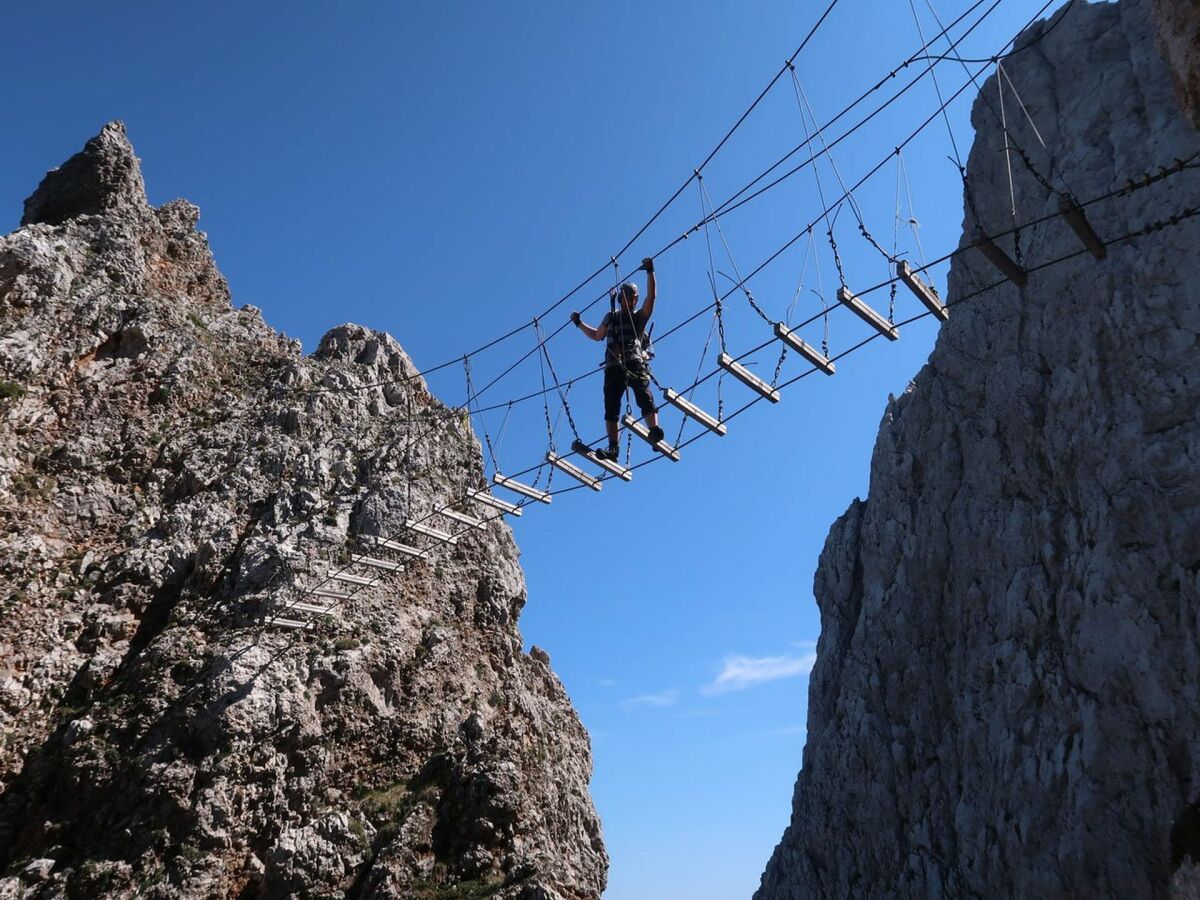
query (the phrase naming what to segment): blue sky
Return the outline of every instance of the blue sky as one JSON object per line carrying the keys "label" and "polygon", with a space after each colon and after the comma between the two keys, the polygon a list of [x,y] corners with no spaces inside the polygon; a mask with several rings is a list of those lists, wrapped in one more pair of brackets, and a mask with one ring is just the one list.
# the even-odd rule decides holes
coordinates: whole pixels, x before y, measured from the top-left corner
{"label": "blue sky", "polygon": [[[5,99],[9,127],[0,141],[0,228],[11,230],[38,179],[113,117],[126,120],[155,204],[182,195],[195,202],[237,303],[260,306],[268,321],[312,349],[326,329],[350,320],[393,333],[422,368],[453,358],[536,315],[609,258],[680,185],[789,57],[826,4],[758,0],[748,3],[618,1],[603,4],[483,3],[210,4],[25,4],[9,11]],[[594,741],[594,790],[612,860],[608,900],[678,897],[707,900],[749,896],[787,821],[804,739],[807,673],[821,625],[810,584],[827,528],[855,496],[865,496],[872,443],[889,392],[900,393],[928,355],[936,327],[927,318],[841,362],[836,377],[810,376],[730,422],[728,436],[697,440],[678,462],[639,469],[632,483],[566,494],[514,523],[531,595],[521,623],[526,639],[547,649]],[[821,203],[887,156],[938,103],[928,78],[859,132],[813,169],[720,220],[734,262],[711,231],[716,270],[747,272],[813,220]],[[920,46],[908,4],[842,0],[796,63],[796,79],[821,123]],[[855,194],[869,232],[886,248],[920,259],[907,219],[916,217],[926,257],[938,257],[957,244],[963,200],[945,124],[937,120],[903,151],[915,208],[896,217],[896,160]],[[785,76],[705,170],[705,186],[718,204],[805,137],[797,90]],[[749,283],[769,318],[800,320],[820,310],[819,290],[831,301],[838,277],[822,225]],[[701,231],[659,259],[658,334],[710,301],[708,246]],[[535,401],[483,419],[508,473],[527,467],[546,451],[545,410]],[[712,366],[719,335],[697,368],[713,320],[707,315],[659,344],[655,371],[662,383],[685,386]],[[844,207],[834,228],[848,284],[857,288],[885,280],[888,268]],[[700,220],[701,197],[694,183],[621,261],[624,273]],[[1002,0],[962,47],[967,56],[989,56],[1042,5],[1031,0]],[[725,337],[734,356],[770,338],[767,326],[738,294],[726,302]],[[595,367],[600,348],[568,329],[547,346],[560,377]],[[586,439],[601,435],[600,384],[593,378],[570,393],[571,409]],[[528,330],[472,361],[479,386],[535,345]],[[541,387],[536,358],[497,384],[481,401],[499,402]],[[835,354],[868,334],[864,326],[836,309],[829,317],[829,343]],[[461,370],[453,367],[430,378],[433,389],[449,404],[463,401]],[[969,146],[968,89],[948,111],[963,154]],[[966,82],[961,68],[945,62],[936,71],[947,95]],[[752,396],[727,378],[720,397],[728,413]],[[570,446],[570,428],[552,396],[558,447]],[[751,360],[769,379],[779,352],[771,346]],[[942,0],[935,8],[946,21],[968,8],[967,0]],[[695,400],[715,412],[717,379],[709,379]],[[570,301],[545,320],[549,332],[584,302]],[[897,320],[921,310],[903,291],[896,296]],[[927,36],[938,30],[924,1],[917,3]],[[818,345],[825,333],[818,321],[803,336]],[[596,280],[580,298],[600,297],[606,284]],[[674,439],[679,416],[668,411],[664,425]],[[789,356],[784,379],[805,369]],[[871,295],[886,310],[887,290]]]}

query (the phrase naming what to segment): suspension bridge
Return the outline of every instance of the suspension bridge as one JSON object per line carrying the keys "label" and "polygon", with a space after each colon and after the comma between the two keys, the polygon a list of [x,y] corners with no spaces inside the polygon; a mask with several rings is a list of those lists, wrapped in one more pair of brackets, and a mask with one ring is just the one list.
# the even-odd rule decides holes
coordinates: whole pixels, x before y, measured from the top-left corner
{"label": "suspension bridge", "polygon": [[[266,627],[303,630],[382,581],[400,576],[413,560],[427,560],[499,518],[519,515],[571,492],[622,489],[647,467],[664,461],[686,464],[686,449],[701,438],[725,436],[736,418],[762,401],[778,405],[788,389],[813,374],[835,377],[838,365],[876,340],[899,341],[905,327],[924,318],[946,323],[957,308],[1006,285],[1035,286],[1037,273],[1084,257],[1103,266],[1108,249],[1200,215],[1200,207],[1185,207],[1120,234],[1103,234],[1093,226],[1091,212],[1170,179],[1187,178],[1200,166],[1200,150],[1185,159],[1153,160],[1107,191],[1080,197],[1055,161],[1005,65],[1069,19],[1073,0],[1030,42],[1016,47],[1011,40],[988,57],[965,58],[957,49],[1004,0],[978,0],[952,21],[944,22],[929,0],[925,4],[938,29],[928,34],[914,2],[909,1],[919,46],[834,115],[818,119],[795,64],[841,0],[831,0],[790,57],[697,167],[622,247],[566,293],[523,322],[463,354],[402,378],[348,386],[306,388],[307,393],[360,391],[400,384],[461,365],[465,392],[464,401],[432,415],[396,420],[408,427],[405,456],[447,418],[469,415],[484,439],[487,480],[421,514],[412,513],[390,534],[356,535],[345,561],[309,577],[267,613]],[[663,410],[679,414],[675,438],[656,440],[626,402],[621,424],[625,459],[600,458],[592,449],[598,439],[582,435],[570,403],[573,388],[603,371],[598,365],[561,379],[550,347],[572,323],[565,312],[573,300],[584,314],[609,298],[624,280],[620,260],[693,188],[701,216],[671,240],[646,255],[657,263],[689,240],[703,241],[709,299],[653,338],[657,348],[708,316],[709,326],[691,382],[670,384],[651,376]],[[921,243],[904,152],[920,136],[943,125],[966,203],[969,231],[962,245],[929,260]],[[782,86],[790,89],[803,139],[719,202],[713,201],[705,171],[768,95]],[[1003,165],[1012,201],[1008,228],[985,230],[947,111],[952,102],[974,87],[1004,139]],[[813,212],[771,252],[743,273],[724,225],[732,212],[745,209],[803,173],[811,177],[818,202]],[[858,178],[845,178],[834,151],[921,84],[928,84],[937,102]],[[794,249],[803,249],[796,290],[782,318],[770,314],[750,283]],[[504,465],[501,441],[515,409],[540,411],[546,430],[546,449],[535,459]],[[995,280],[954,298],[944,300],[934,284],[934,269],[964,254],[979,254],[996,272]],[[891,236],[882,238],[855,193],[887,173],[895,178]],[[1029,236],[1042,229],[1063,229],[1075,240],[1074,251],[1044,260],[1028,257]],[[1032,178],[1057,204],[1051,212],[1022,218],[1012,185],[1017,178]],[[847,241],[859,242],[887,268],[886,279],[863,285],[844,258]],[[523,338],[533,342],[479,387],[471,363]],[[500,400],[480,402],[516,371],[535,371],[541,388]],[[865,336],[836,351],[830,345],[830,322],[837,319],[858,323]],[[821,309],[797,320],[793,315],[808,284]],[[754,370],[756,358],[768,349],[775,362],[770,379]],[[715,406],[704,406],[697,389],[715,382]],[[995,96],[984,93],[980,79],[994,71]],[[726,410],[726,377],[740,405]],[[495,440],[486,417],[503,414]],[[820,260],[836,280],[827,293]],[[1048,159],[1040,166],[1026,132]],[[569,443],[558,444],[564,418],[570,433]],[[798,372],[785,372],[790,356],[801,362]],[[634,459],[634,443],[646,445],[644,457]],[[913,246],[900,247],[907,226]],[[740,318],[736,329],[729,322],[735,307]],[[569,481],[556,487],[555,472]]]}

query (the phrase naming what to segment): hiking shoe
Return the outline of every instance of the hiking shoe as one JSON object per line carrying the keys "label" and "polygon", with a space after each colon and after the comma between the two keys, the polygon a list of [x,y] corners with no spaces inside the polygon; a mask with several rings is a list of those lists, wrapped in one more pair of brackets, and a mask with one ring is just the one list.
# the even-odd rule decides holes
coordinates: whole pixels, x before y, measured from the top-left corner
{"label": "hiking shoe", "polygon": [[619,445],[611,445],[606,449],[599,449],[594,452],[597,459],[615,461],[619,460]]}
{"label": "hiking shoe", "polygon": [[652,444],[656,444],[664,440],[665,434],[662,428],[658,426],[654,426],[649,429],[649,439]]}

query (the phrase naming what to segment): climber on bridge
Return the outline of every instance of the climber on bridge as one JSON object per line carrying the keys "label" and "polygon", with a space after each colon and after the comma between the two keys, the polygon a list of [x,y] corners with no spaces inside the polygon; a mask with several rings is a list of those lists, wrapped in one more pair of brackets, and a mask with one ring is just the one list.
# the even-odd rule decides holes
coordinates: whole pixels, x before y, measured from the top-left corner
{"label": "climber on bridge", "polygon": [[626,282],[611,296],[613,308],[595,329],[583,322],[578,312],[571,313],[571,320],[586,336],[596,341],[606,340],[604,393],[604,414],[609,446],[594,453],[597,457],[614,461],[618,460],[618,420],[622,395],[630,388],[648,426],[652,444],[663,440],[664,432],[659,426],[655,405],[649,389],[651,378],[649,367],[650,352],[647,324],[653,312],[656,296],[656,283],[652,258],[644,258],[641,266],[647,273],[647,293],[641,308],[637,309],[638,289],[632,282]]}

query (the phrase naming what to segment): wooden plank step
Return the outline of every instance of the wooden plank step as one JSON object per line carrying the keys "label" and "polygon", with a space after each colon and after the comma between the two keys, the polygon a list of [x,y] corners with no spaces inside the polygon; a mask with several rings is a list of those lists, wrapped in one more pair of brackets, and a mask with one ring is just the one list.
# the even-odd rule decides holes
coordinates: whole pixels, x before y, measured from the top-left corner
{"label": "wooden plank step", "polygon": [[575,440],[572,445],[573,451],[598,466],[627,482],[632,480],[632,472],[615,461],[601,458],[596,455],[595,451],[581,441]]}
{"label": "wooden plank step", "polygon": [[649,444],[656,450],[673,461],[680,462],[680,453],[674,446],[664,440],[658,441],[657,443],[651,442],[649,428],[641,421],[633,418],[629,413],[623,415],[623,424],[631,431]]}
{"label": "wooden plank step", "polygon": [[779,321],[774,326],[775,335],[787,345],[798,352],[815,367],[828,375],[836,374],[836,366],[833,362],[811,345],[800,338],[797,334]]}
{"label": "wooden plank step", "polygon": [[1019,287],[1024,287],[1028,280],[1028,273],[1021,267],[1002,249],[988,236],[981,231],[976,231],[974,238],[974,246],[1008,279]]}
{"label": "wooden plank step", "polygon": [[497,498],[492,495],[487,489],[482,489],[468,493],[468,499],[493,508],[499,510],[504,514],[519,516],[523,514],[523,509],[519,506]]}
{"label": "wooden plank step", "polygon": [[724,436],[727,432],[726,426],[715,418],[687,399],[678,392],[670,388],[664,388],[663,393],[664,399],[679,410],[719,436]]}
{"label": "wooden plank step", "polygon": [[338,591],[326,588],[318,588],[306,593],[312,596],[339,601],[351,600],[352,594]]}
{"label": "wooden plank step", "polygon": [[948,321],[949,315],[948,309],[941,301],[935,290],[916,275],[905,260],[898,260],[896,265],[898,277],[917,297],[930,312],[942,321]]}
{"label": "wooden plank step", "polygon": [[748,387],[772,403],[778,403],[780,398],[779,391],[753,373],[726,353],[722,352],[718,357],[718,365],[727,371]]}
{"label": "wooden plank step", "polygon": [[333,572],[328,575],[328,579],[358,586],[368,586],[375,583],[375,579],[365,577],[344,572]]}
{"label": "wooden plank step", "polygon": [[1087,218],[1082,207],[1068,193],[1060,193],[1058,200],[1059,212],[1072,230],[1091,254],[1098,260],[1104,260],[1107,255],[1106,245],[1093,228]]}
{"label": "wooden plank step", "polygon": [[899,338],[899,330],[885,318],[842,285],[838,290],[837,296],[839,301],[850,309],[861,319],[889,340],[894,341]]}
{"label": "wooden plank step", "polygon": [[386,560],[364,555],[351,555],[351,563],[358,565],[362,565],[392,573],[398,573],[404,571],[404,564],[388,560]]}
{"label": "wooden plank step", "polygon": [[299,601],[286,604],[286,612],[301,612],[319,615],[326,615],[331,614],[337,609],[337,605],[332,605],[326,606]]}
{"label": "wooden plank step", "polygon": [[417,521],[409,521],[404,524],[407,529],[440,541],[451,544],[457,543],[457,537],[441,530]]}
{"label": "wooden plank step", "polygon": [[487,525],[485,521],[450,508],[440,509],[438,513],[469,528],[482,529]]}
{"label": "wooden plank step", "polygon": [[548,463],[588,487],[595,491],[600,491],[602,487],[601,480],[587,473],[554,452],[548,452],[545,457]]}
{"label": "wooden plank step", "polygon": [[552,503],[552,496],[547,492],[543,491],[496,472],[493,476],[493,482],[497,485],[501,486],[537,501],[547,504]]}
{"label": "wooden plank step", "polygon": [[423,559],[428,558],[428,551],[392,540],[376,536],[369,536],[363,536],[367,541],[372,543],[376,546],[416,558]]}

